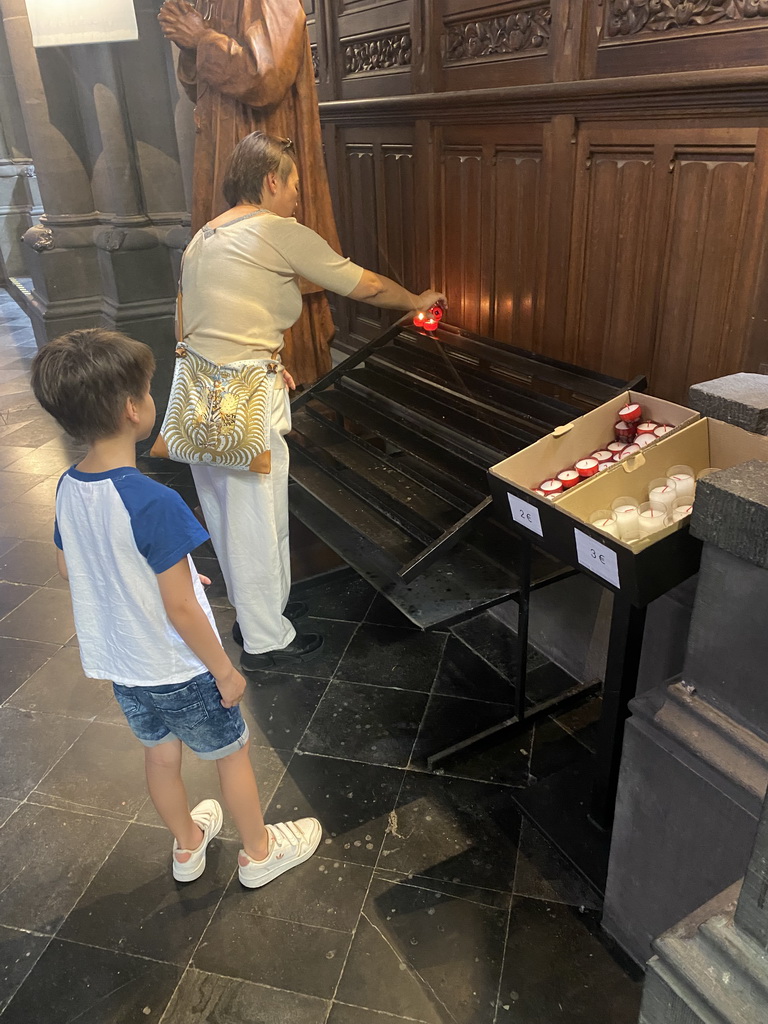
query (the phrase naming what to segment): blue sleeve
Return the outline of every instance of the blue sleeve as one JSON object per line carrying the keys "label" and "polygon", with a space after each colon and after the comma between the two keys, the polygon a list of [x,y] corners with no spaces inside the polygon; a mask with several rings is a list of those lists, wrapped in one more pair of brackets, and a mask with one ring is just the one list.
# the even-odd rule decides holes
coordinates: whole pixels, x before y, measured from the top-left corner
{"label": "blue sleeve", "polygon": [[184,501],[175,491],[140,474],[132,474],[113,481],[130,516],[132,530],[137,547],[155,573],[160,574],[176,564],[209,538],[207,534]]}
{"label": "blue sleeve", "polygon": [[[55,546],[59,549],[63,551],[63,544],[58,524],[58,519],[55,514],[54,523],[54,528],[53,537]],[[67,474],[66,471],[59,479],[56,490],[56,497],[58,497],[58,493],[61,486],[62,481]]]}

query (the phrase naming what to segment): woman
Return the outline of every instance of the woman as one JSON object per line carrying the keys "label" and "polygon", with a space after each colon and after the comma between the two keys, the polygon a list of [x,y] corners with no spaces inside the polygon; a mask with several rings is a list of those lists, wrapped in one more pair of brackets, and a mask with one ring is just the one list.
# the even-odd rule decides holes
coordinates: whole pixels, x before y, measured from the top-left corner
{"label": "woman", "polygon": [[[182,277],[184,335],[192,349],[223,365],[247,359],[269,359],[283,348],[284,333],[299,318],[302,307],[300,277],[343,296],[398,310],[425,310],[446,297],[430,289],[418,295],[338,255],[320,236],[293,218],[299,194],[299,176],[290,141],[255,132],[243,139],[233,152],[222,188],[230,209],[204,226],[193,238],[185,254]],[[291,584],[288,533],[288,449],[284,438],[291,426],[288,390],[296,387],[288,370],[275,375],[271,425],[271,472],[265,475],[194,464],[192,470],[203,513],[237,617],[233,637],[244,646],[240,666],[247,672],[283,662],[299,662],[317,653],[324,642],[319,634],[297,634],[289,617],[298,610],[286,607]]]}

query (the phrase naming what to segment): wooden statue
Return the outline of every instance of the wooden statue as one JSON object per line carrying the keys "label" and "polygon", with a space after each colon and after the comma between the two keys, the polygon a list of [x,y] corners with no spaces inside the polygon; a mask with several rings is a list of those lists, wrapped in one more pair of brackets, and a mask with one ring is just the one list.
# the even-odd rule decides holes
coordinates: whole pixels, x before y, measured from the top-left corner
{"label": "wooden statue", "polygon": [[[313,67],[302,0],[197,0],[197,8],[184,0],[166,0],[157,16],[165,36],[179,46],[178,77],[195,106],[196,139],[193,176],[192,231],[196,230],[227,208],[220,189],[228,158],[237,143],[246,135],[257,130],[293,140],[301,181],[301,197],[296,217],[340,251],[324,161]],[[324,292],[308,282],[302,282],[304,305],[301,320],[287,333],[283,359],[298,384],[311,383],[330,368],[329,343],[335,331]]]}

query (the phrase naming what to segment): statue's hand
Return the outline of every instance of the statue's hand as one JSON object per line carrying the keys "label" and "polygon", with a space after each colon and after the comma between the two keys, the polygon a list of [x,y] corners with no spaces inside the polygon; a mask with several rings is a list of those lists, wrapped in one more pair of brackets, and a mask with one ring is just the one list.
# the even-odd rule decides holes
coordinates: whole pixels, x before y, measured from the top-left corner
{"label": "statue's hand", "polygon": [[179,47],[187,49],[195,49],[206,29],[202,16],[188,3],[183,0],[166,0],[157,15],[160,26],[165,37],[176,43]]}

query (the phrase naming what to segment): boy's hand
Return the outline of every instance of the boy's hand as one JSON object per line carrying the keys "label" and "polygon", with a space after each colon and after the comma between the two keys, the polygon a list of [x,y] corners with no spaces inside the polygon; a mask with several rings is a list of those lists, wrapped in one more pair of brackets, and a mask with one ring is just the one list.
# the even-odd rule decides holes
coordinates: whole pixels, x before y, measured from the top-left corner
{"label": "boy's hand", "polygon": [[237,671],[233,665],[230,665],[229,671],[223,676],[216,678],[216,683],[222,698],[221,703],[223,707],[228,708],[238,705],[240,703],[246,687],[246,679]]}

